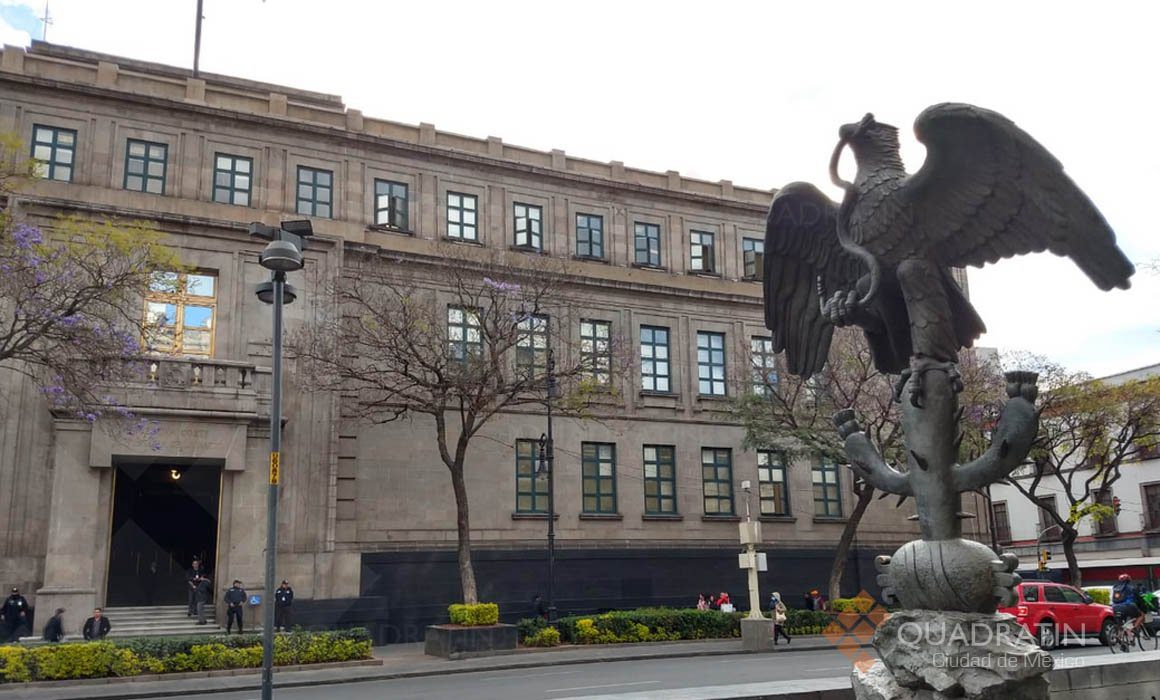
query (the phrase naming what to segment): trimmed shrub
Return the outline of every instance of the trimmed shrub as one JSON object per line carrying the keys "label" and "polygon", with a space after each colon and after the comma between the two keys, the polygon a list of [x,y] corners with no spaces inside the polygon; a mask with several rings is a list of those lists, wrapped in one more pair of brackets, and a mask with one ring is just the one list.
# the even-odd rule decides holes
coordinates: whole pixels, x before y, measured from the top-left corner
{"label": "trimmed shrub", "polygon": [[616,611],[594,616],[573,616],[560,619],[556,624],[564,641],[583,644],[694,639],[725,638],[740,636],[740,613],[727,613],[686,609],[644,608],[630,611]]}
{"label": "trimmed shrub", "polygon": [[448,609],[451,623],[466,626],[480,626],[497,624],[499,617],[499,606],[494,603],[480,603],[476,604],[451,604]]}
{"label": "trimmed shrub", "polygon": [[553,627],[545,627],[530,635],[523,640],[524,646],[539,647],[553,647],[561,644],[561,636],[558,630]]}
{"label": "trimmed shrub", "polygon": [[1093,600],[1093,602],[1105,605],[1110,605],[1110,591],[1105,588],[1085,588],[1084,590]]}
{"label": "trimmed shrub", "polygon": [[524,642],[528,638],[535,635],[548,626],[546,621],[541,617],[521,618],[517,623],[517,631],[520,642]]}
{"label": "trimmed shrub", "polygon": [[787,612],[787,619],[785,625],[787,633],[795,635],[819,634],[833,619],[832,615],[824,611],[814,611],[795,609],[790,608]]}
{"label": "trimmed shrub", "polygon": [[853,598],[837,598],[830,602],[830,611],[836,613],[853,612],[865,614],[874,608],[876,602],[873,598],[859,597]]}

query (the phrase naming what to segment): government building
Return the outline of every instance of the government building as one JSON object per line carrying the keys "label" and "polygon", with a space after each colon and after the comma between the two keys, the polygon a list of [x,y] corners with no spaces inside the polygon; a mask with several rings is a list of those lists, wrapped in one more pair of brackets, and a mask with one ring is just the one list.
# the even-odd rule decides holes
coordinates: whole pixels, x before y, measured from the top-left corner
{"label": "government building", "polygon": [[[578,326],[560,332],[616,335],[630,340],[635,359],[603,421],[555,420],[556,602],[562,613],[644,605],[693,605],[699,592],[727,591],[745,601],[745,572],[738,568],[738,522],[747,510],[742,481],[752,482],[751,511],[761,518],[769,567],[761,576],[763,600],[776,589],[793,605],[811,588],[824,589],[836,543],[854,502],[850,472],[840,465],[746,449],[729,401],[753,375],[745,356],[774,373],[753,254],[761,252],[770,192],[550,152],[366,116],[334,96],[34,42],[31,48],[4,47],[0,63],[0,131],[17,134],[41,165],[40,176],[5,204],[20,216],[49,228],[58,215],[152,221],[188,268],[174,289],[141,300],[140,313],[164,331],[150,343],[140,376],[121,392],[129,409],[161,426],[155,437],[131,437],[52,413],[33,383],[4,372],[0,431],[0,585],[19,585],[39,611],[68,608],[67,626],[75,630],[94,605],[131,607],[185,603],[184,572],[195,555],[207,561],[219,590],[236,578],[263,599],[272,312],[253,292],[270,274],[257,263],[263,243],[248,237],[248,223],[310,218],[305,271],[291,275],[300,301],[287,307],[287,332],[303,326],[323,281],[344,275],[349,257],[371,255],[397,266],[429,265],[451,246],[522,247],[566,262],[571,285],[583,290]],[[432,421],[421,418],[378,425],[346,419],[343,394],[303,390],[288,358],[276,572],[296,590],[297,621],[305,625],[367,625],[379,642],[421,639],[425,625],[445,620],[447,604],[460,600],[454,500],[448,471],[436,451]],[[471,445],[466,472],[480,600],[499,602],[505,620],[524,616],[547,586],[545,486],[534,477],[534,442],[547,428],[542,411],[499,415]],[[897,510],[892,499],[873,502],[862,521],[846,569],[844,592],[876,591],[872,558],[917,535],[910,503]],[[990,540],[984,532],[983,518],[966,522],[967,536]]]}

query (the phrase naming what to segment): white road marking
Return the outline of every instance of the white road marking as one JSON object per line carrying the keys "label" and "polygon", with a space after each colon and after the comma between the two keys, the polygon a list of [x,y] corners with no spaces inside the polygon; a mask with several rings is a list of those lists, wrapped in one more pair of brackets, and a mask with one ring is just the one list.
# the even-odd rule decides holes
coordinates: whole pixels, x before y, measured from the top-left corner
{"label": "white road marking", "polygon": [[551,693],[584,690],[607,688],[634,686],[656,684],[661,684],[659,680],[645,681],[623,683],[586,686],[556,689],[550,689],[546,691]]}
{"label": "white road marking", "polygon": [[515,675],[511,674],[474,679],[478,681],[493,681],[523,679],[533,679],[552,676],[570,675],[582,672],[578,670],[571,670],[569,671],[561,671],[541,673],[531,673]]}

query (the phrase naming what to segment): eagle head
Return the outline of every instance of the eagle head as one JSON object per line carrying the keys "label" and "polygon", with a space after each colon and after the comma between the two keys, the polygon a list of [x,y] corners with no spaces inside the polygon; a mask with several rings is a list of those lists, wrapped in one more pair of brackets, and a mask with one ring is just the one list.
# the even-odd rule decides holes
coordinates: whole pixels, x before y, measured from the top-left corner
{"label": "eagle head", "polygon": [[839,129],[839,140],[832,157],[830,167],[831,178],[834,183],[848,190],[853,185],[839,177],[837,170],[842,151],[848,145],[854,153],[860,168],[865,167],[874,168],[884,166],[902,168],[898,131],[896,127],[876,121],[872,113],[867,113],[860,121],[842,125]]}

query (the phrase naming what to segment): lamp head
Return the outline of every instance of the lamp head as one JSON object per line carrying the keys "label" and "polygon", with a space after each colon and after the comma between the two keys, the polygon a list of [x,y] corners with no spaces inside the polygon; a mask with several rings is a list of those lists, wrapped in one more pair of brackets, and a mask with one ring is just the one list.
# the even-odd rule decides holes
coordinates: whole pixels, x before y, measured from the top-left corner
{"label": "lamp head", "polygon": [[[261,302],[267,304],[274,304],[274,283],[270,281],[255,284],[255,293]],[[297,292],[296,288],[289,284],[284,284],[283,289],[283,304],[286,305],[293,303],[297,297]]]}
{"label": "lamp head", "polygon": [[260,254],[259,261],[263,267],[272,271],[285,273],[301,270],[304,266],[304,260],[301,252],[292,242],[284,240],[271,240]]}

